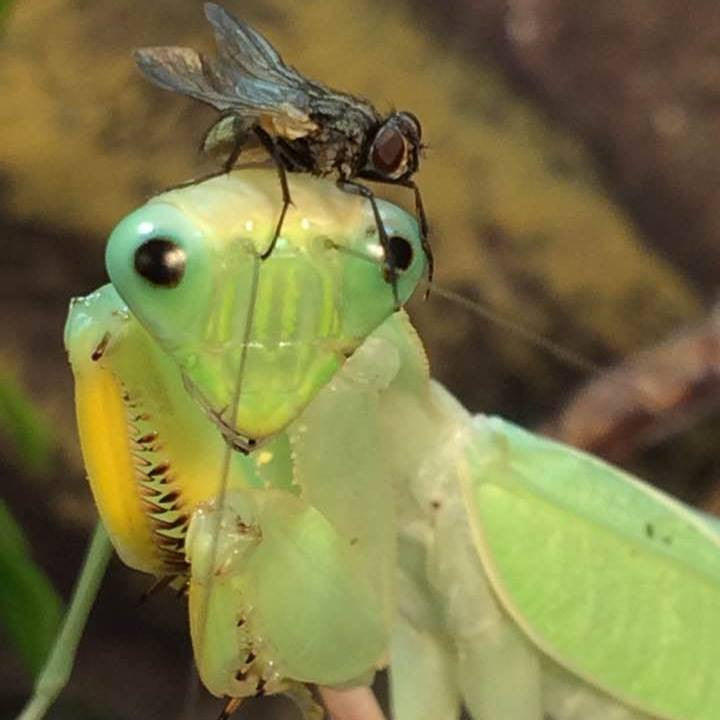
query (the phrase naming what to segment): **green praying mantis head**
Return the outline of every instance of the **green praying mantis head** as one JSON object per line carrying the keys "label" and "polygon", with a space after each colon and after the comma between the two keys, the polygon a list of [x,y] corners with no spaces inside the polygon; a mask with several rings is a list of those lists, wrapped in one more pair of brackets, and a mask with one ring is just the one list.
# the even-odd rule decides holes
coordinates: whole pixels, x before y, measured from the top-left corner
{"label": "green praying mantis head", "polygon": [[[293,205],[288,209],[277,244],[267,260],[261,257],[270,243],[281,208],[281,191],[275,171],[254,167],[160,194],[122,220],[111,233],[105,259],[112,283],[138,319],[179,366],[187,385],[232,443],[246,451],[286,427],[372,331],[396,309],[394,290],[386,275],[384,254],[370,205],[366,199],[342,191],[333,184],[305,175],[291,175],[290,189]],[[398,272],[397,297],[402,304],[410,297],[426,268],[417,224],[410,215],[388,202],[376,201]]]}

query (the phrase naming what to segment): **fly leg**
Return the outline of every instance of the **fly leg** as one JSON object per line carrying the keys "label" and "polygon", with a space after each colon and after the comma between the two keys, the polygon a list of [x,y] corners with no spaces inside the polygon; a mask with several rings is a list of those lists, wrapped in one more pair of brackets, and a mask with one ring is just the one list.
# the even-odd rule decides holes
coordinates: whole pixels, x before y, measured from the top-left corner
{"label": "fly leg", "polygon": [[[233,118],[233,138],[232,149],[223,164],[223,173],[228,173],[234,168],[244,144],[246,132],[242,132],[242,129],[238,125],[237,118]],[[207,141],[207,137],[203,144],[204,145]]]}
{"label": "fly leg", "polygon": [[224,163],[222,172],[217,174],[228,173],[232,171],[240,155],[243,144],[241,137],[236,134],[232,149],[228,157]]}
{"label": "fly leg", "polygon": [[382,222],[374,193],[370,188],[354,181],[345,179],[338,179],[337,186],[343,191],[361,196],[369,201],[375,221],[381,246],[384,252],[385,262],[384,272],[387,280],[392,286],[393,295],[396,309],[400,309],[401,304],[399,300],[397,282],[397,269],[394,255],[391,249],[389,240],[384,226]]}
{"label": "fly leg", "polygon": [[270,135],[260,128],[255,126],[255,132],[262,145],[270,155],[277,169],[282,191],[282,198],[283,204],[275,229],[273,236],[268,247],[260,256],[261,260],[265,260],[272,254],[281,231],[288,208],[292,203],[288,184],[286,171],[284,166],[276,144]]}
{"label": "fly leg", "polygon": [[[248,129],[241,124],[235,116],[227,115],[212,126],[206,134],[200,147],[200,151],[209,152],[219,145],[225,146],[230,144],[230,151],[221,168],[184,182],[169,187],[164,191],[175,190],[198,184],[213,178],[230,173],[234,169],[247,140]],[[225,137],[221,137],[218,128],[225,128],[229,123],[232,139],[229,144]]]}
{"label": "fly leg", "polygon": [[214,178],[230,173],[233,169],[240,155],[242,148],[242,143],[239,139],[235,141],[232,150],[220,169],[212,171],[202,175],[165,188],[163,192],[182,189],[186,187],[193,186]]}
{"label": "fly leg", "polygon": [[431,246],[429,240],[429,231],[427,219],[421,194],[418,185],[412,180],[407,180],[399,183],[402,186],[410,189],[414,192],[415,209],[420,228],[420,236],[422,248],[427,260],[428,276],[428,282],[431,283],[434,272],[434,260]]}
{"label": "fly leg", "polygon": [[227,174],[226,162],[220,170],[213,171],[197,177],[164,188],[162,192],[167,192],[181,189],[198,184],[219,176]]}

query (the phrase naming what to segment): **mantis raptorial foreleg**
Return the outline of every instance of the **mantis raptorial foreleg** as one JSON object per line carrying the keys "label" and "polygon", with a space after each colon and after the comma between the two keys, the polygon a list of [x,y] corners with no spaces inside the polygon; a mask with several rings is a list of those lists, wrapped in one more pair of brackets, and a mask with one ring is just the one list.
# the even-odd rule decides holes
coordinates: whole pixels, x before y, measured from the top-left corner
{"label": "mantis raptorial foreleg", "polygon": [[44,667],[36,680],[32,696],[17,720],[40,720],[68,682],[73,665],[78,645],[83,633],[89,613],[93,605],[113,549],[102,522],[98,522],[88,550],[81,574],[78,580],[61,629]]}

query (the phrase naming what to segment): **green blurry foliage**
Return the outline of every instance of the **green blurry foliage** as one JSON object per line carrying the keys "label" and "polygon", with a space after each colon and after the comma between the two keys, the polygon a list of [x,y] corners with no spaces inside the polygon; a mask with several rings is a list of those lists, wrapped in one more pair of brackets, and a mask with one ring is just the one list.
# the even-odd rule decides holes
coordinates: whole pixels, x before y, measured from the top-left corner
{"label": "green blurry foliage", "polygon": [[11,0],[0,0],[0,25],[3,23],[7,15],[12,4]]}
{"label": "green blurry foliage", "polygon": [[0,365],[0,447],[7,448],[23,471],[33,475],[44,475],[49,471],[54,447],[53,435],[48,422],[30,400],[13,372]]}
{"label": "green blurry foliage", "polygon": [[32,560],[26,540],[4,503],[0,499],[0,623],[4,633],[17,650],[29,672],[35,674],[40,670],[46,658],[59,627],[61,616],[61,605],[60,600],[45,576]]}
{"label": "green blurry foliage", "polygon": [[[28,545],[20,529],[2,500],[0,500],[0,627],[17,651],[29,673],[35,674],[39,671],[46,657],[58,628],[61,615],[61,605],[58,597],[42,571],[35,564],[30,554]],[[0,451],[13,459],[13,463],[25,478],[47,474],[51,467],[55,444],[49,424],[27,395],[14,373],[0,363]],[[9,463],[4,463],[5,475],[11,472]],[[3,477],[2,482],[9,482],[9,477]]]}

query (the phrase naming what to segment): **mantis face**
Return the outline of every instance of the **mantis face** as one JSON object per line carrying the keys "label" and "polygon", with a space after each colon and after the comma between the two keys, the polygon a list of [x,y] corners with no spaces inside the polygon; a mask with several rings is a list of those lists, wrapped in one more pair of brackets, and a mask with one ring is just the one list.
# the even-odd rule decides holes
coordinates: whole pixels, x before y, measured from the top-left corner
{"label": "mantis face", "polygon": [[[281,202],[275,173],[266,169],[243,170],[159,195],[121,221],[111,235],[105,256],[112,284],[140,322],[180,367],[185,383],[232,444],[246,451],[286,427],[374,329],[397,308],[393,288],[383,273],[384,259],[374,219],[367,202],[311,177],[293,175],[290,188],[295,206],[288,211],[277,246],[266,260],[261,257],[273,233]],[[416,223],[407,213],[388,203],[378,203],[399,273],[397,292],[401,304],[409,298],[426,267]]]}

